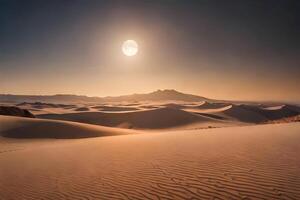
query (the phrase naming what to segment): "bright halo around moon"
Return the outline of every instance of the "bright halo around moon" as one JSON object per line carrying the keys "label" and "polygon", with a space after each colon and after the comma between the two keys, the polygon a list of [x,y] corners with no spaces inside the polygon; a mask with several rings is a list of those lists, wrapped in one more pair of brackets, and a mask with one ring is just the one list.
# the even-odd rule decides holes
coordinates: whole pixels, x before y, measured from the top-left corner
{"label": "bright halo around moon", "polygon": [[124,41],[124,42],[122,46],[122,52],[125,54],[123,55],[129,56],[133,56],[137,54],[138,50],[138,45],[136,41],[132,40],[128,40]]}

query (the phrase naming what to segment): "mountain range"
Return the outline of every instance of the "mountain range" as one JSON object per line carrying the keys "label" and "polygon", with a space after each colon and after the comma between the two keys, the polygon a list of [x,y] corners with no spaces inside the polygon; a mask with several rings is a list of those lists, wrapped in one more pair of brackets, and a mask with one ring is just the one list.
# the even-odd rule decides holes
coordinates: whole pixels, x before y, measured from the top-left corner
{"label": "mountain range", "polygon": [[117,96],[111,97],[113,96],[103,97],[92,97],[80,95],[65,94],[47,95],[22,95],[4,94],[0,94],[0,102],[43,102],[64,103],[70,103],[74,102],[78,103],[81,102],[85,103],[106,102],[113,102],[130,101],[130,102],[139,101],[184,101],[188,102],[203,101],[211,100],[210,99],[200,96],[189,94],[182,93],[172,89],[168,89],[164,90],[157,90],[153,92],[144,94],[137,94]]}

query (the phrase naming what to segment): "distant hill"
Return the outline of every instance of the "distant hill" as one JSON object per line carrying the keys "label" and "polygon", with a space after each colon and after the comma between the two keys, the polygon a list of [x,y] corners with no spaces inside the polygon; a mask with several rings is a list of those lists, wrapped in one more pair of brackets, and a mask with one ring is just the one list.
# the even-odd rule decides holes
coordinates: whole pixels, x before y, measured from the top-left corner
{"label": "distant hill", "polygon": [[4,94],[0,94],[0,102],[45,102],[65,103],[78,102],[90,103],[103,102],[107,102],[130,101],[160,101],[164,100],[165,101],[169,100],[182,101],[192,102],[193,101],[197,101],[210,100],[206,98],[201,96],[182,93],[175,90],[158,90],[153,92],[145,94],[137,94],[127,95],[112,97],[91,97],[79,95],[60,94],[54,95],[18,95]]}
{"label": "distant hill", "polygon": [[158,90],[153,92],[145,94],[138,94],[126,95],[115,97],[104,97],[103,99],[106,101],[153,101],[169,100],[182,101],[191,101],[189,102],[195,101],[199,101],[208,100],[207,98],[200,96],[182,93],[175,90]]}

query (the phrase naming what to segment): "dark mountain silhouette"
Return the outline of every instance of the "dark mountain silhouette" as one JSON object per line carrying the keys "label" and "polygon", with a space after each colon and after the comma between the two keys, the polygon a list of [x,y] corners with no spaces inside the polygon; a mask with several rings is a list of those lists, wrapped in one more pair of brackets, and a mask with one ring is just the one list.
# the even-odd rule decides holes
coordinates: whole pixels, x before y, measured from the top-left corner
{"label": "dark mountain silhouette", "polygon": [[175,90],[158,90],[153,92],[145,94],[138,94],[126,95],[115,97],[104,97],[103,99],[106,101],[149,101],[147,100],[156,101],[166,100],[185,101],[199,101],[208,100],[207,98],[200,96],[182,93]]}

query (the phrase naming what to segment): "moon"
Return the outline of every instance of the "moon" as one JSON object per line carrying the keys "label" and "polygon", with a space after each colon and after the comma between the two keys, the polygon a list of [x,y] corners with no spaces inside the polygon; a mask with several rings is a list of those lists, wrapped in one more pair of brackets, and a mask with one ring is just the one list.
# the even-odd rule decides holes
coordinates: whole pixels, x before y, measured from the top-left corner
{"label": "moon", "polygon": [[136,41],[132,40],[126,40],[125,42],[124,40],[122,47],[122,53],[123,51],[124,55],[129,56],[133,56],[137,54],[138,50],[138,45]]}

